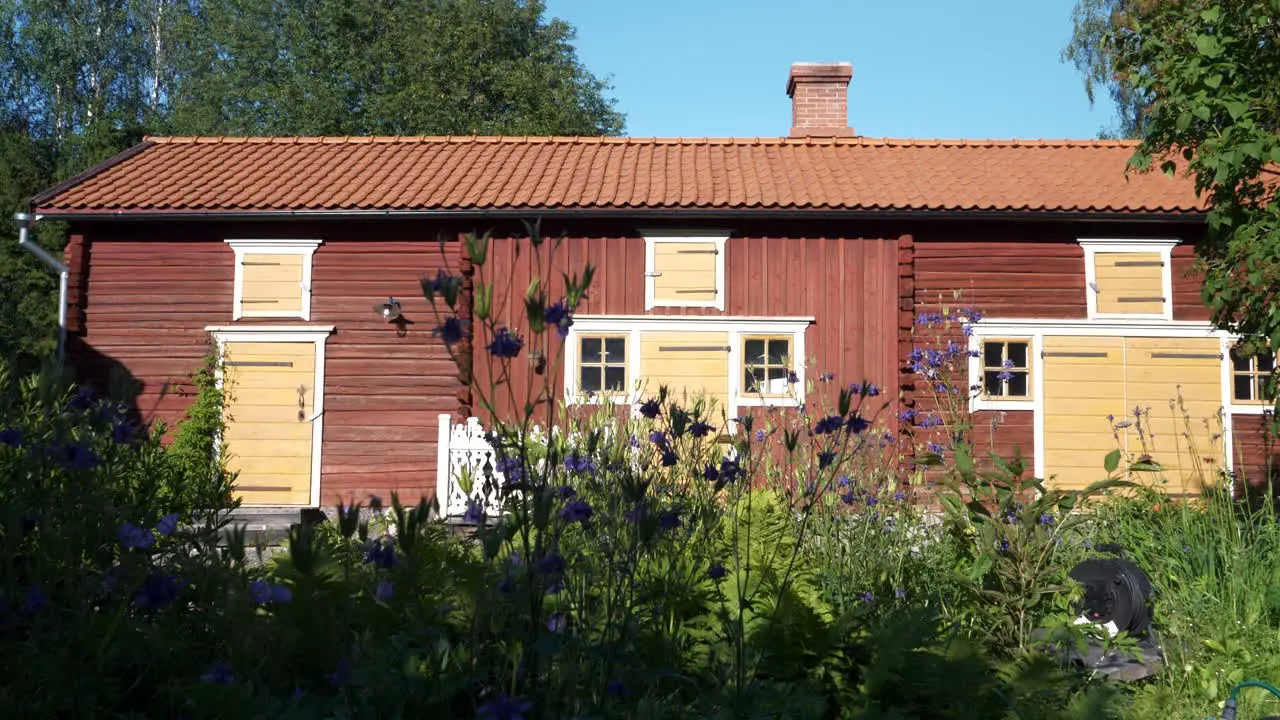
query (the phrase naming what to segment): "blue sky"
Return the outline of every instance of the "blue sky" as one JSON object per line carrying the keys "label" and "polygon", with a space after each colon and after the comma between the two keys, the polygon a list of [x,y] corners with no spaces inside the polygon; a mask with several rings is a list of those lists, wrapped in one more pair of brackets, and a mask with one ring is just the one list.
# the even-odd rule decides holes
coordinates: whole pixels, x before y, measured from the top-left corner
{"label": "blue sky", "polygon": [[1090,138],[1112,123],[1113,109],[1103,98],[1091,109],[1077,70],[1060,61],[1060,51],[1070,37],[1073,0],[799,0],[766,2],[762,0],[547,0],[547,12],[576,26],[579,57],[598,76],[611,76],[619,107],[627,116],[627,134],[635,136],[780,136],[790,129],[790,108],[785,88],[789,65],[797,61],[849,61],[855,70],[850,89],[850,122],[861,136],[952,138]]}

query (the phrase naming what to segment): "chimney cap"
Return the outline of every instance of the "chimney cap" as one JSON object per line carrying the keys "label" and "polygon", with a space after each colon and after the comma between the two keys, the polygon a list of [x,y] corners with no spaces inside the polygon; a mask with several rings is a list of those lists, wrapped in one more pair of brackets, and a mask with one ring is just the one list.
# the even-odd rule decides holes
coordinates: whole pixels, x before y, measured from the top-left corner
{"label": "chimney cap", "polygon": [[795,87],[798,82],[842,82],[846,84],[853,78],[853,69],[851,63],[842,61],[836,62],[796,62],[791,65],[787,85],[787,96],[794,96]]}

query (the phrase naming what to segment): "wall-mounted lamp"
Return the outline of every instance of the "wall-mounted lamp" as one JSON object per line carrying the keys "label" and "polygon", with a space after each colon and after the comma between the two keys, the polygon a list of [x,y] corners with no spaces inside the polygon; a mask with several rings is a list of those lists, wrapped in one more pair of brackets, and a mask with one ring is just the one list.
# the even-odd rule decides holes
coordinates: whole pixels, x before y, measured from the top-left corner
{"label": "wall-mounted lamp", "polygon": [[402,307],[399,301],[395,297],[390,297],[384,302],[374,306],[374,311],[388,323],[395,322],[403,317]]}

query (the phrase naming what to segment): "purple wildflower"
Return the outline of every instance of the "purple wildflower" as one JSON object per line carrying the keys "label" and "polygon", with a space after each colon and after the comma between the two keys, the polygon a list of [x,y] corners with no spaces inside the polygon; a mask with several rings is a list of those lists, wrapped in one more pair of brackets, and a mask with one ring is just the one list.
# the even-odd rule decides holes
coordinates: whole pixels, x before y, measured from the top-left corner
{"label": "purple wildflower", "polygon": [[83,445],[76,443],[67,443],[51,447],[49,452],[53,460],[69,471],[90,470],[97,465],[99,459],[93,452]]}
{"label": "purple wildflower", "polygon": [[562,613],[557,612],[550,615],[547,622],[547,630],[553,633],[563,633],[567,626],[567,617]]}
{"label": "purple wildflower", "polygon": [[690,434],[696,438],[702,438],[706,436],[711,432],[715,430],[715,427],[698,419],[690,427]]}
{"label": "purple wildflower", "polygon": [[832,433],[838,431],[843,425],[844,419],[838,415],[833,415],[822,419],[815,423],[813,430],[814,434],[819,435]]}
{"label": "purple wildflower", "polygon": [[22,447],[24,442],[23,433],[18,428],[7,428],[0,431],[0,443],[12,447]]}
{"label": "purple wildflower", "polygon": [[678,460],[678,457],[674,451],[669,448],[662,453],[661,460],[662,467],[671,467],[677,464]]}
{"label": "purple wildflower", "polygon": [[799,382],[799,379],[797,373],[793,371],[788,371],[787,380],[788,384],[795,384]]}
{"label": "purple wildflower", "polygon": [[455,316],[446,317],[442,324],[435,329],[434,333],[439,336],[446,345],[453,345],[459,343],[466,335],[462,320]]}
{"label": "purple wildflower", "polygon": [[121,546],[127,549],[143,549],[151,547],[155,542],[155,537],[151,530],[144,529],[133,524],[126,522],[119,528],[118,537]]}
{"label": "purple wildflower", "polygon": [[73,410],[87,410],[92,406],[93,398],[93,392],[88,386],[81,386],[68,403],[68,407]]}
{"label": "purple wildflower", "polygon": [[138,607],[144,609],[157,609],[169,604],[177,599],[182,588],[187,584],[181,580],[155,570],[145,580],[142,589],[134,596],[134,604]]}
{"label": "purple wildflower", "polygon": [[658,522],[660,529],[667,531],[673,530],[677,528],[681,525],[681,520],[677,511],[672,510],[660,512]]}
{"label": "purple wildflower", "polygon": [[570,523],[585,523],[589,521],[593,514],[593,509],[587,501],[580,499],[575,499],[568,502],[558,515]]}
{"label": "purple wildflower", "polygon": [[763,442],[766,437],[766,432],[762,429],[755,432],[755,437],[757,442]]}
{"label": "purple wildflower", "polygon": [[385,603],[390,602],[393,596],[395,587],[394,582],[385,578],[381,578],[375,587],[374,596],[377,601]]}
{"label": "purple wildflower", "polygon": [[863,418],[855,410],[845,422],[845,426],[848,432],[852,434],[860,434],[870,426],[870,422]]}
{"label": "purple wildflower", "polygon": [[470,524],[483,524],[485,517],[485,510],[482,502],[476,499],[469,499],[466,504],[466,508],[463,515],[463,522]]}
{"label": "purple wildflower", "polygon": [[906,592],[904,588],[897,588],[895,591],[895,597],[899,600],[906,600]]}
{"label": "purple wildflower", "polygon": [[235,679],[229,664],[223,661],[218,661],[213,665],[211,669],[200,677],[201,681],[212,684],[229,684],[233,683]]}
{"label": "purple wildflower", "polygon": [[514,358],[518,356],[523,346],[523,342],[517,334],[505,327],[500,327],[494,333],[494,340],[486,347],[492,355],[499,358]]}
{"label": "purple wildflower", "polygon": [[906,495],[904,491],[899,490],[895,493],[893,497],[896,502],[902,502],[906,500]]}
{"label": "purple wildflower", "polygon": [[366,545],[365,562],[370,563],[384,569],[388,569],[394,566],[398,560],[393,542],[379,539],[371,541]]}
{"label": "purple wildflower", "polygon": [[169,536],[176,530],[179,519],[178,513],[171,513],[161,518],[158,522],[155,527],[156,532],[163,536]]}
{"label": "purple wildflower", "polygon": [[661,410],[660,404],[657,399],[649,399],[639,405],[638,412],[644,417],[650,419],[654,419],[660,414]]}
{"label": "purple wildflower", "polygon": [[518,697],[510,697],[503,692],[495,699],[481,706],[477,710],[479,717],[489,720],[525,720],[525,713],[532,711],[533,703]]}
{"label": "purple wildflower", "polygon": [[546,307],[544,313],[544,321],[547,325],[556,327],[558,333],[561,338],[566,338],[569,333],[569,328],[573,323],[571,310],[563,299],[551,305]]}
{"label": "purple wildflower", "polygon": [[818,465],[819,469],[826,468],[834,462],[836,456],[834,452],[828,451],[824,451],[819,453],[818,454]]}
{"label": "purple wildflower", "polygon": [[707,571],[707,574],[710,579],[717,580],[724,578],[726,576],[727,572],[724,566],[719,562],[714,562]]}
{"label": "purple wildflower", "polygon": [[874,602],[875,598],[873,592],[867,591],[862,594],[859,599],[865,604],[869,604]]}

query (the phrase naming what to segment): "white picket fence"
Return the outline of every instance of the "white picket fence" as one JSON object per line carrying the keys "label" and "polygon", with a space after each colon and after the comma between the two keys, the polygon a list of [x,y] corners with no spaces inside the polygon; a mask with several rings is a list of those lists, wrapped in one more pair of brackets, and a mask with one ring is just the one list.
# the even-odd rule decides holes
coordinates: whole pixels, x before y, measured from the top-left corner
{"label": "white picket fence", "polygon": [[[486,437],[486,432],[477,417],[468,417],[465,423],[454,424],[450,414],[440,414],[439,419],[437,478],[437,500],[442,517],[459,517],[465,513],[469,501],[479,500],[488,516],[498,515],[501,503],[498,492],[503,479],[496,469],[496,452]],[[472,484],[471,493],[464,492],[462,480],[464,473],[470,477]]]}

